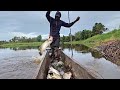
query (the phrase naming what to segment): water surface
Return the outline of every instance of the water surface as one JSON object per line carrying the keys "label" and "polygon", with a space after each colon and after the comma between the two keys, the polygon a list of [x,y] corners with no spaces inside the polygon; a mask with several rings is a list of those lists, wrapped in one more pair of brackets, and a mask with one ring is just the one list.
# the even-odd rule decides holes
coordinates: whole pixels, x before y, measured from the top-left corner
{"label": "water surface", "polygon": [[[29,47],[25,47],[23,48],[1,48],[0,51],[0,79],[31,79],[33,76],[39,64],[40,63],[35,63],[35,59],[39,57],[39,52],[37,48],[39,47],[32,47],[34,48]],[[63,48],[64,53],[70,57],[74,59],[73,60],[77,61],[80,65],[82,65],[87,68],[87,69],[92,70],[96,72],[104,78],[107,79],[120,79],[120,66],[115,64],[117,63],[105,59],[105,58],[101,56],[99,52],[91,50],[87,47],[83,45],[74,45],[72,46],[68,45],[64,45]]]}

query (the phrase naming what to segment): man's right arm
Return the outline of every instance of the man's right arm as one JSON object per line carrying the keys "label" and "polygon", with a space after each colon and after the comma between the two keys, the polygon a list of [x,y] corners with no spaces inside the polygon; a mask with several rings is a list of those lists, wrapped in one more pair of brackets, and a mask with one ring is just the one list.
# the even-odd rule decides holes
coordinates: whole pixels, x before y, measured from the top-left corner
{"label": "man's right arm", "polygon": [[80,17],[76,17],[78,18],[74,21],[70,23],[65,23],[67,22],[62,21],[62,26],[66,27],[70,27],[74,25],[78,20],[79,22]]}
{"label": "man's right arm", "polygon": [[52,17],[50,16],[50,12],[52,11],[47,11],[46,16],[47,19],[50,23],[50,21]]}

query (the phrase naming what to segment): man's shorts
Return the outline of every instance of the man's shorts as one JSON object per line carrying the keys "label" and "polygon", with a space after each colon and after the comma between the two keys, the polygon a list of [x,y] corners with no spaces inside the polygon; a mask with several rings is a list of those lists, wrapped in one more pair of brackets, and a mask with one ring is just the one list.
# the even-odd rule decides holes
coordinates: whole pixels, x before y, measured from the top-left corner
{"label": "man's shorts", "polygon": [[58,47],[59,49],[60,43],[60,38],[56,38],[54,39],[53,40],[53,41],[50,46],[51,48]]}

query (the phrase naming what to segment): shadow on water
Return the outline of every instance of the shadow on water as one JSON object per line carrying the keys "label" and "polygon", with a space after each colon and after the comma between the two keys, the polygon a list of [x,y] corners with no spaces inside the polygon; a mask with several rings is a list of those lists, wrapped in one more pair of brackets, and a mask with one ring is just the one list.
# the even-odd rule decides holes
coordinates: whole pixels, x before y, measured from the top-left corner
{"label": "shadow on water", "polygon": [[76,51],[78,52],[76,53],[88,54],[86,53],[91,53],[92,57],[97,58],[98,59],[103,58],[100,52],[96,51],[97,50],[92,50],[88,47],[84,45],[80,44],[73,45],[69,44],[64,44],[66,45],[62,45],[62,49],[64,50],[65,49],[69,49],[67,50],[71,51],[73,57],[74,52],[73,54],[73,50]]}
{"label": "shadow on water", "polygon": [[[99,51],[91,49],[88,47],[84,45],[79,45],[81,44],[77,45],[64,45],[64,49],[70,48],[68,49],[71,50],[73,53],[73,50],[77,51],[77,53],[80,53],[84,54],[91,53],[91,56],[95,58],[96,59],[106,58],[99,52]],[[120,60],[112,60],[108,59],[110,60],[106,59],[109,61],[119,66],[120,66]]]}

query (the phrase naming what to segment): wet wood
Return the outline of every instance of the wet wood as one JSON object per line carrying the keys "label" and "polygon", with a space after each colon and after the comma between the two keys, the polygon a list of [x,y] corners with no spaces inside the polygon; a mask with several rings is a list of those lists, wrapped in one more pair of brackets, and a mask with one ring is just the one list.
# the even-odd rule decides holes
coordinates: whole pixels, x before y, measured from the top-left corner
{"label": "wet wood", "polygon": [[36,71],[34,77],[33,75],[33,79],[46,79],[49,66],[50,62],[50,58],[49,57],[48,52],[47,52],[44,58],[41,62]]}
{"label": "wet wood", "polygon": [[71,68],[73,75],[74,78],[77,79],[101,79],[102,77],[98,75],[97,74],[97,73],[90,71],[78,63],[74,60],[69,57],[62,52],[61,51],[62,57],[65,59],[63,59],[66,66],[69,66]]}

